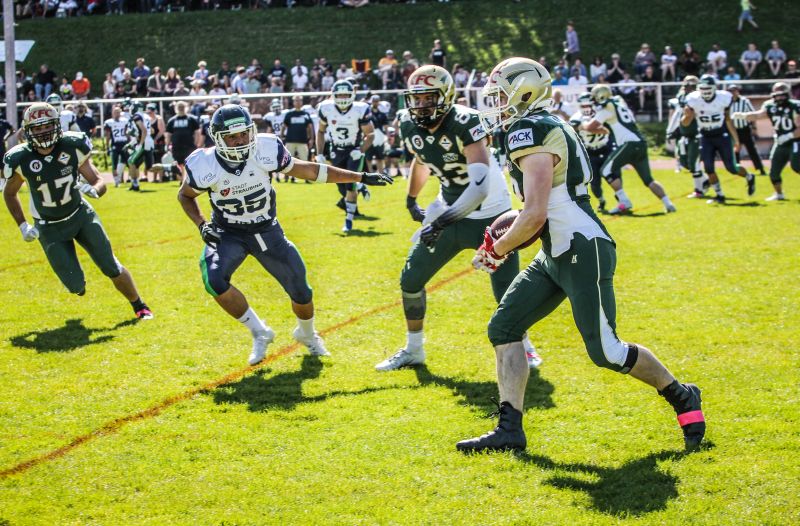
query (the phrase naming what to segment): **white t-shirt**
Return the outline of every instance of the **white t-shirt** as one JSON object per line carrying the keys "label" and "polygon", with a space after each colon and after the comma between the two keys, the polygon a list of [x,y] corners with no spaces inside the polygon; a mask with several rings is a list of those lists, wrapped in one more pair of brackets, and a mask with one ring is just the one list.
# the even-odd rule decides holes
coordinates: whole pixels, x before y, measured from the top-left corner
{"label": "white t-shirt", "polygon": [[588,81],[586,77],[582,75],[578,77],[571,76],[568,81],[568,86],[578,86],[578,87],[587,85]]}

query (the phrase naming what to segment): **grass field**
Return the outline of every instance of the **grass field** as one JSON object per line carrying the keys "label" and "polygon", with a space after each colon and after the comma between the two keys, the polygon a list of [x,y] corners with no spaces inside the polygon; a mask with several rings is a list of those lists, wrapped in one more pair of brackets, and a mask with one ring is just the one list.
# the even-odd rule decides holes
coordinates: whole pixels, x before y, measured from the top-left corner
{"label": "grass field", "polygon": [[[377,374],[372,367],[405,341],[397,280],[414,226],[404,208],[404,184],[375,190],[357,234],[342,238],[334,187],[280,184],[278,207],[282,225],[304,254],[318,307],[317,318],[333,357],[315,360],[291,345],[292,319],[284,293],[252,260],[245,263],[233,280],[279,334],[265,365],[245,368],[250,342],[248,331],[222,313],[202,288],[197,262],[202,242],[175,200],[176,184],[147,185],[141,194],[112,189],[96,204],[120,259],[130,269],[157,319],[132,324],[130,307],[82,253],[89,289],[83,299],[67,294],[48,267],[38,244],[24,244],[7,213],[0,214],[0,299],[0,525],[57,524],[148,525],[379,524],[797,524],[800,519],[800,357],[800,294],[796,285],[800,220],[800,179],[787,173],[788,202],[764,204],[768,183],[763,177],[755,200],[746,199],[742,180],[723,179],[732,202],[723,208],[681,198],[690,190],[690,176],[661,170],[657,174],[676,201],[679,213],[667,216],[630,171],[625,174],[637,215],[606,221],[618,244],[618,331],[623,338],[649,345],[680,378],[702,386],[710,446],[686,456],[673,411],[653,391],[633,379],[594,367],[586,355],[566,304],[530,332],[546,362],[528,383],[525,419],[529,445],[525,454],[460,455],[454,442],[489,430],[495,385],[493,354],[484,330],[493,308],[488,278],[468,269],[471,254],[463,253],[437,276],[428,297],[427,366],[391,373]],[[534,256],[535,246],[522,253],[526,263]]]}

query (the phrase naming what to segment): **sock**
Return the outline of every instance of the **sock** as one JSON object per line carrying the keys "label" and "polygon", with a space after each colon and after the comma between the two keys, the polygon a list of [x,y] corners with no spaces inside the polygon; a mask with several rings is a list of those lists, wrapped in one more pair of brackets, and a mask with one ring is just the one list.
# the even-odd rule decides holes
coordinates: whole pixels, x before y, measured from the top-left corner
{"label": "sock", "polygon": [[422,349],[424,338],[423,336],[424,334],[422,330],[418,331],[407,331],[407,339],[406,350],[418,350]]}
{"label": "sock", "polygon": [[245,325],[251,332],[254,336],[258,334],[266,332],[268,328],[259,317],[258,317],[251,307],[246,312],[242,317],[238,318],[238,321]]}
{"label": "sock", "polygon": [[313,336],[315,332],[314,325],[314,318],[313,316],[309,319],[305,320],[297,318],[298,327],[300,328],[300,332],[305,336],[309,338]]}
{"label": "sock", "polygon": [[676,380],[675,380],[663,390],[658,392],[661,396],[665,398],[675,410],[677,414],[681,414],[690,410],[689,402],[691,399],[691,395],[690,391]]}
{"label": "sock", "polygon": [[630,208],[632,204],[626,193],[624,190],[625,189],[621,189],[617,191],[616,190],[615,194],[619,202]]}
{"label": "sock", "polygon": [[665,206],[672,206],[672,203],[669,197],[665,195],[661,198],[662,202]]}
{"label": "sock", "polygon": [[346,219],[350,221],[354,220],[354,215],[357,207],[357,203],[345,202],[346,210]]}
{"label": "sock", "polygon": [[707,179],[704,174],[700,173],[694,173],[693,176],[694,188],[696,192],[700,193],[704,193],[705,187],[705,182]]}
{"label": "sock", "polygon": [[130,302],[135,313],[143,309],[147,309],[147,305],[140,299],[142,298],[137,298],[137,299],[131,302]]}
{"label": "sock", "polygon": [[718,182],[712,185],[716,194],[719,196],[723,195],[722,192],[721,188],[721,184]]}

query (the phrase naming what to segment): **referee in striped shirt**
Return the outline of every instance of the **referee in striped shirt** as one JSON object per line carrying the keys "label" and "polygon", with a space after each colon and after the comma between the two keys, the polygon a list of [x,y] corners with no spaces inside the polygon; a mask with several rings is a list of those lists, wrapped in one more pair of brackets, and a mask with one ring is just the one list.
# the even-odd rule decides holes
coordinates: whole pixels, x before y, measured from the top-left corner
{"label": "referee in striped shirt", "polygon": [[[741,119],[734,119],[733,123],[738,135],[739,141],[739,147],[735,152],[737,162],[740,162],[740,152],[742,147],[746,148],[750,159],[755,169],[759,171],[760,175],[766,175],[763,164],[755,144],[751,124],[747,120]],[[734,84],[730,84],[727,89],[733,96],[733,100],[729,109],[730,113],[739,112],[750,112],[755,111],[752,104],[748,98],[740,95],[741,86]]]}

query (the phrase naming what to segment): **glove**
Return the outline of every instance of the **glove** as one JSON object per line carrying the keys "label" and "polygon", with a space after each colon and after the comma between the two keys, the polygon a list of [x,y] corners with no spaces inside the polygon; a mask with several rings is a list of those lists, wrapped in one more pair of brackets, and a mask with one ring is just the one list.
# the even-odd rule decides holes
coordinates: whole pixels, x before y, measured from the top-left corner
{"label": "glove", "polygon": [[444,227],[438,219],[424,227],[420,233],[420,240],[428,249],[432,253],[435,249],[435,244],[441,236]]}
{"label": "glove", "polygon": [[357,161],[361,159],[364,155],[362,151],[358,148],[356,148],[350,152],[350,156],[353,161]]}
{"label": "glove", "polygon": [[205,222],[198,226],[201,236],[204,242],[208,245],[213,247],[221,241],[221,236],[219,231],[211,223]]}
{"label": "glove", "polygon": [[362,177],[361,182],[366,185],[373,186],[384,186],[388,184],[393,184],[393,178],[387,174],[379,173],[375,173],[361,172]]}
{"label": "glove", "polygon": [[734,112],[731,114],[731,118],[735,120],[745,119],[745,113],[743,112]]}
{"label": "glove", "polygon": [[496,240],[491,236],[490,227],[487,227],[484,236],[484,240],[482,244],[477,250],[476,254],[472,261],[474,268],[485,271],[490,274],[496,271],[498,267],[504,263],[510,253],[500,256],[494,250],[494,243]]}
{"label": "glove", "polygon": [[80,185],[78,189],[82,193],[90,197],[95,199],[100,198],[97,189],[92,185],[88,183],[83,183],[85,184]]}
{"label": "glove", "polygon": [[419,222],[423,222],[425,218],[425,212],[417,203],[416,198],[407,195],[406,205],[409,212],[411,214],[412,220]]}
{"label": "glove", "polygon": [[28,224],[26,221],[19,225],[19,226],[23,239],[27,242],[31,242],[39,238],[39,232],[37,228],[33,225]]}
{"label": "glove", "polygon": [[794,139],[795,138],[794,133],[795,132],[788,132],[790,133],[786,133],[779,135],[777,135],[775,140],[776,140],[777,145],[782,145]]}
{"label": "glove", "polygon": [[317,155],[316,156],[316,162],[320,164],[324,164],[326,163],[326,159],[324,155],[320,154],[319,154]]}

